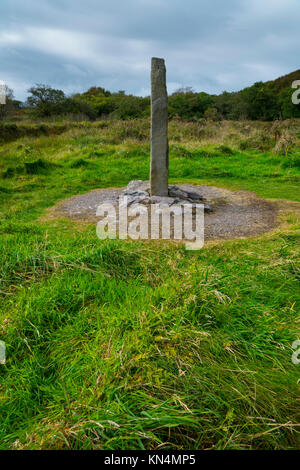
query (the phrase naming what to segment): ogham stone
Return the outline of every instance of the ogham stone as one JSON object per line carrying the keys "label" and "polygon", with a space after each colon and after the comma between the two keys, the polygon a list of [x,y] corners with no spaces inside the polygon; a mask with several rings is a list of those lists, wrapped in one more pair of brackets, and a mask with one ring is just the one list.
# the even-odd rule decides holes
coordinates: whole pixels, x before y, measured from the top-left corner
{"label": "ogham stone", "polygon": [[168,144],[168,99],[166,83],[166,69],[164,59],[152,58],[151,79],[151,154],[150,177],[150,190],[151,196],[160,196],[164,197],[168,196],[169,149]]}

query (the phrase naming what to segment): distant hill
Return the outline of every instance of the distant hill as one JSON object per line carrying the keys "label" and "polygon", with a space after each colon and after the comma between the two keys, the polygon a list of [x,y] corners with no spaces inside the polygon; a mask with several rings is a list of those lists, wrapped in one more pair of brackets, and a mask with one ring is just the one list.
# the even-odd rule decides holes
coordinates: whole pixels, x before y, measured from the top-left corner
{"label": "distant hill", "polygon": [[279,119],[300,118],[300,105],[293,104],[292,100],[292,96],[295,90],[292,86],[293,82],[300,79],[300,70],[298,70],[278,78],[272,81],[255,83],[253,86],[240,92],[240,96],[247,104],[247,114],[250,119],[268,120],[267,121]]}
{"label": "distant hill", "polygon": [[271,81],[266,82],[265,81],[266,85],[270,86],[274,89],[279,93],[280,93],[283,89],[290,88],[293,82],[297,80],[300,80],[300,69],[297,69],[299,70],[295,71],[283,76]]}
{"label": "distant hill", "polygon": [[186,119],[203,117],[214,120],[226,119],[233,120],[259,120],[270,121],[279,119],[300,118],[300,105],[296,105],[292,103],[292,94],[296,91],[292,87],[292,83],[296,80],[300,80],[300,70],[298,70],[269,82],[257,82],[253,85],[237,92],[230,93],[226,91],[219,95],[211,95],[202,92],[196,93],[192,91],[188,88],[179,90],[169,97],[169,110],[171,116],[178,116]]}

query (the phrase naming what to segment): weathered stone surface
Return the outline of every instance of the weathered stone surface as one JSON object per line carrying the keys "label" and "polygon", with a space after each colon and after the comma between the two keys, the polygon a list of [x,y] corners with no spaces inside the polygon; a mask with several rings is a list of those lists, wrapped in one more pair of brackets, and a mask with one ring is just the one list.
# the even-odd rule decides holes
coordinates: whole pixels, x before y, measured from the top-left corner
{"label": "weathered stone surface", "polygon": [[151,155],[150,178],[150,192],[152,196],[168,196],[168,176],[169,164],[168,131],[168,99],[166,83],[166,71],[164,59],[152,58],[151,81]]}
{"label": "weathered stone surface", "polygon": [[138,191],[134,191],[132,192],[126,192],[124,195],[124,196],[136,198],[142,199],[148,197],[149,195],[149,193],[148,192]]}
{"label": "weathered stone surface", "polygon": [[175,198],[160,196],[151,196],[146,200],[144,201],[148,204],[157,204],[161,205],[172,206],[176,201],[176,199]]}
{"label": "weathered stone surface", "polygon": [[127,194],[125,193],[131,194],[131,193],[136,191],[143,192],[150,192],[150,183],[149,181],[137,180],[132,180],[127,186],[124,192],[125,196]]}
{"label": "weathered stone surface", "polygon": [[183,200],[187,200],[188,196],[187,192],[181,189],[176,186],[170,186],[169,189],[169,195],[172,197],[177,197]]}
{"label": "weathered stone surface", "polygon": [[[203,204],[205,212],[211,212],[212,208],[207,204],[205,204],[205,198],[199,193],[178,187],[179,186],[172,185],[168,186],[168,196],[150,196],[150,185],[149,181],[133,180],[128,185],[123,192],[122,197],[127,196],[127,201],[126,206],[131,206],[135,204],[142,204],[146,205],[157,204],[162,207],[180,206],[187,203],[194,204]],[[125,202],[124,202],[121,207],[125,207]]]}
{"label": "weathered stone surface", "polygon": [[201,195],[195,192],[191,191],[187,191],[180,188],[176,186],[169,186],[169,196],[174,197],[176,197],[189,202],[201,203],[205,199]]}
{"label": "weathered stone surface", "polygon": [[202,196],[199,194],[195,192],[191,191],[186,191],[187,195],[188,195],[188,199],[196,201],[204,200],[203,196]]}

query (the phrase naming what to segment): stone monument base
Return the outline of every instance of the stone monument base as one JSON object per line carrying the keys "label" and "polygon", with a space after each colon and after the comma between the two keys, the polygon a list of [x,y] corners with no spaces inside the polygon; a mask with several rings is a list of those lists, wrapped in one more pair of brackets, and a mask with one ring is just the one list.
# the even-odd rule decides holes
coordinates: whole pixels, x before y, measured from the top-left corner
{"label": "stone monument base", "polygon": [[127,207],[136,204],[142,204],[148,206],[152,204],[158,204],[159,207],[171,207],[181,206],[184,204],[203,204],[205,212],[212,212],[212,208],[201,194],[195,191],[182,189],[174,185],[169,185],[168,196],[151,196],[150,187],[150,181],[132,180],[128,185],[121,195],[120,194],[115,202],[117,202],[121,198],[127,197]]}
{"label": "stone monument base", "polygon": [[83,194],[79,194],[62,201],[56,206],[48,210],[42,220],[65,218],[70,218],[80,223],[97,224],[100,218],[95,215],[99,204],[108,203],[118,206],[120,198],[127,194],[127,205],[137,203],[144,200],[143,204],[151,204],[159,200],[162,205],[168,204],[182,204],[182,201],[188,201],[199,202],[208,206],[205,215],[205,240],[232,239],[259,235],[275,228],[278,224],[277,216],[278,212],[277,204],[260,198],[256,194],[246,191],[236,191],[212,186],[184,184],[169,187],[169,196],[165,198],[152,199],[149,195],[149,183],[145,181],[134,181],[124,188],[108,188],[96,189]]}

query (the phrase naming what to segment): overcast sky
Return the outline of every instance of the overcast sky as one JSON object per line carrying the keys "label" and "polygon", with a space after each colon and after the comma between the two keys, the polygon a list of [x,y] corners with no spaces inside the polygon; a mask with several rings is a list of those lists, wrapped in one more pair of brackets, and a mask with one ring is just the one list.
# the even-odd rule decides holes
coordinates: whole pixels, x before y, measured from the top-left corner
{"label": "overcast sky", "polygon": [[0,78],[13,88],[18,99],[25,99],[27,88],[36,83],[43,83],[63,89],[68,94],[88,89],[92,85],[103,86],[112,91],[124,90],[139,95],[149,95],[150,58],[154,56],[166,58],[169,93],[182,86],[192,86],[195,90],[216,93],[241,89],[257,81],[273,79],[299,68],[300,20],[300,0],[0,0]]}

